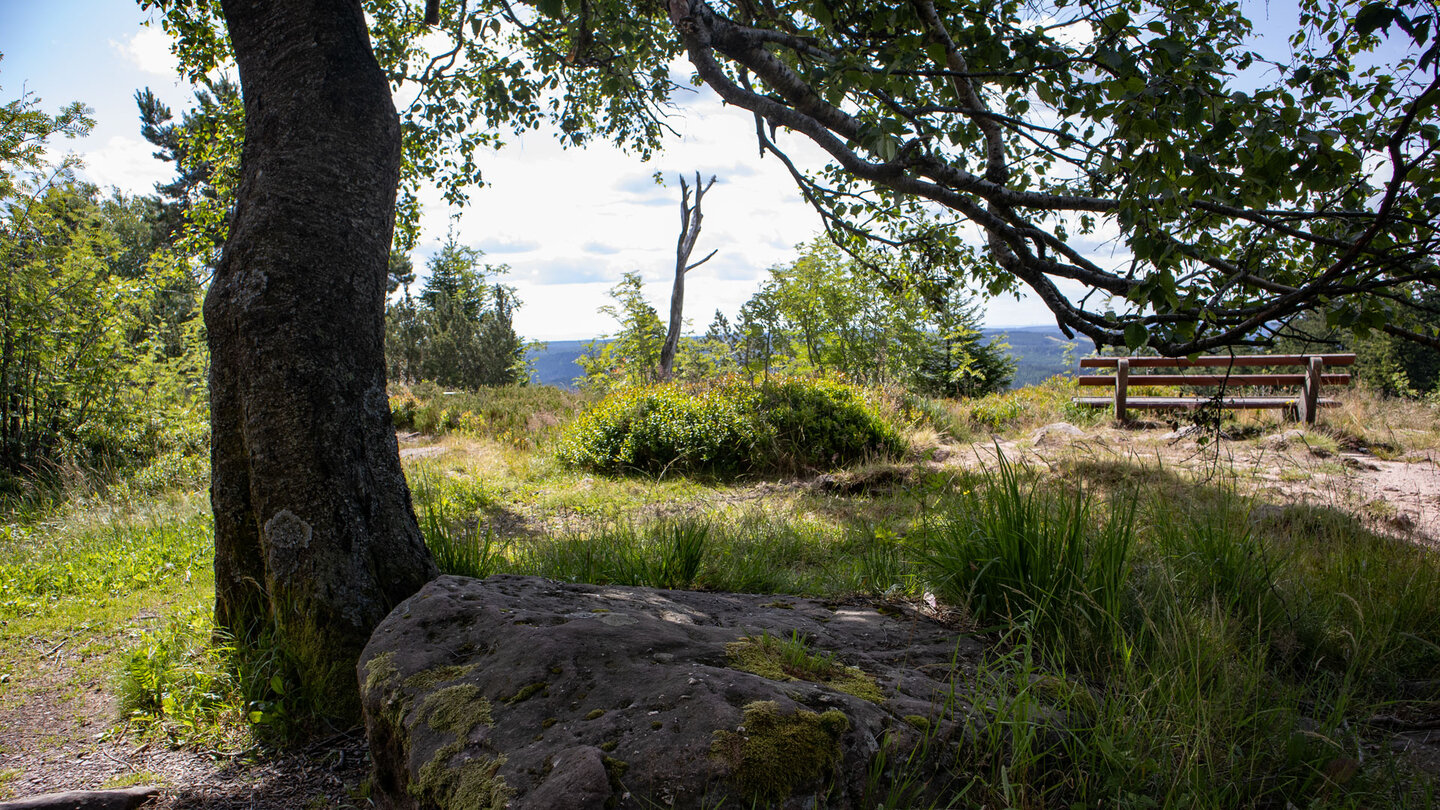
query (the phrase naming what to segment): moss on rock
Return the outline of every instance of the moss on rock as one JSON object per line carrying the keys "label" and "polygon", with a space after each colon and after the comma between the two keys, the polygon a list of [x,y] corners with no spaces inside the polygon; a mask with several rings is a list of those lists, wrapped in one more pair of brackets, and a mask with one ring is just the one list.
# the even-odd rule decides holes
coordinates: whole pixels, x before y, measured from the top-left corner
{"label": "moss on rock", "polygon": [[455,684],[429,694],[420,705],[416,716],[435,730],[454,734],[455,738],[436,752],[434,756],[419,769],[416,780],[408,788],[410,795],[440,807],[468,810],[498,810],[506,805],[514,793],[497,773],[505,761],[505,757],[474,756],[457,763],[455,759],[463,750],[470,734],[478,725],[490,725],[493,721],[491,705],[475,684]]}
{"label": "moss on rock", "polygon": [[512,705],[528,699],[536,694],[541,692],[547,688],[549,684],[543,681],[533,683],[521,688],[517,693],[505,700],[506,705]]}
{"label": "moss on rock", "polygon": [[762,633],[759,637],[747,636],[726,645],[727,658],[732,667],[773,680],[782,681],[802,680],[820,684],[835,690],[878,704],[884,700],[884,695],[874,679],[859,669],[839,663],[829,654],[811,652],[797,634],[784,638]]}
{"label": "moss on rock", "polygon": [[394,664],[395,652],[387,652],[376,656],[365,664],[366,676],[363,688],[365,692],[370,692],[388,685],[398,674],[398,670]]}
{"label": "moss on rock", "polygon": [[505,761],[505,757],[491,758],[482,756],[469,759],[457,765],[453,760],[463,747],[462,741],[458,739],[444,747],[419,770],[417,781],[409,785],[409,793],[422,801],[450,810],[502,810],[513,796],[513,791],[497,773]]}
{"label": "moss on rock", "polygon": [[466,675],[473,670],[474,666],[460,666],[444,666],[420,671],[405,679],[404,684],[406,688],[421,692],[427,692],[446,682],[455,680]]}
{"label": "moss on rock", "polygon": [[803,786],[827,780],[835,771],[841,760],[840,739],[850,726],[849,718],[840,710],[830,710],[820,714],[804,710],[785,715],[775,701],[756,701],[745,706],[742,726],[735,731],[721,730],[715,732],[710,754],[728,764],[733,779],[746,794],[756,801],[781,801]]}
{"label": "moss on rock", "polygon": [[479,724],[492,724],[491,703],[481,695],[477,686],[467,683],[447,687],[429,694],[420,706],[419,717],[436,730],[453,732],[463,739]]}

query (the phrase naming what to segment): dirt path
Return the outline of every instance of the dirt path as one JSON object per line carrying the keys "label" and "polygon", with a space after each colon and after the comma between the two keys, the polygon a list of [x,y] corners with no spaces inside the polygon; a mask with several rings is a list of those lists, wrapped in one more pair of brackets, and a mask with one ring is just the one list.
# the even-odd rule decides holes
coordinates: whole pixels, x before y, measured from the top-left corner
{"label": "dirt path", "polygon": [[[0,800],[64,791],[135,785],[164,785],[163,800],[148,807],[277,810],[364,807],[352,794],[368,774],[369,764],[362,734],[356,731],[322,740],[305,751],[272,756],[261,750],[226,751],[171,747],[162,740],[144,739],[115,723],[120,713],[113,685],[111,639],[95,636],[89,628],[79,628],[64,638],[30,638],[21,643],[30,648],[16,669],[24,681],[6,685],[0,710]],[[155,616],[143,614],[131,621],[139,625]]]}
{"label": "dirt path", "polygon": [[1293,430],[1252,441],[1197,441],[1197,437],[1160,430],[1118,429],[1106,426],[1084,429],[1060,423],[1042,428],[1024,439],[945,447],[946,464],[975,468],[993,466],[998,455],[1059,470],[1078,463],[1108,462],[1130,464],[1141,470],[1166,470],[1227,480],[1277,506],[1295,503],[1331,506],[1357,515],[1370,529],[1440,548],[1440,453],[1429,451],[1409,454],[1406,460],[1383,460],[1364,449],[1336,449],[1334,440]]}

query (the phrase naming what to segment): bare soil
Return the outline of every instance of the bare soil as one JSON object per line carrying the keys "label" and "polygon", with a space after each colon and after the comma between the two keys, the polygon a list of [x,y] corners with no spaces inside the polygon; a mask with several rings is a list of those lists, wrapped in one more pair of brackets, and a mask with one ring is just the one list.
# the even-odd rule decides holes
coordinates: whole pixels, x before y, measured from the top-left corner
{"label": "bare soil", "polygon": [[[275,810],[368,807],[363,790],[370,766],[364,738],[359,729],[339,732],[300,751],[174,749],[161,741],[141,739],[117,726],[118,711],[111,674],[103,667],[104,651],[69,638],[32,638],[14,677],[20,682],[0,685],[0,799],[63,791],[135,784],[158,784],[164,787],[158,809]],[[1142,430],[1101,427],[1080,430],[1044,429],[1025,439],[938,446],[930,452],[932,469],[975,467],[993,463],[996,453],[1061,472],[1076,464],[1120,463],[1140,471],[1185,470],[1218,476],[1258,494],[1268,504],[1310,503],[1346,509],[1379,532],[1440,548],[1440,459],[1433,450],[1398,460],[1382,460],[1361,447],[1342,448],[1294,431],[1258,441],[1198,441],[1198,437],[1168,435],[1163,427]],[[1440,717],[1424,718],[1376,718],[1377,731],[1391,724],[1390,745],[1410,751],[1416,761],[1440,774]],[[755,499],[795,486],[829,486],[820,480],[756,484]],[[412,457],[443,451],[426,447],[405,450]],[[137,623],[154,616],[136,616]]]}

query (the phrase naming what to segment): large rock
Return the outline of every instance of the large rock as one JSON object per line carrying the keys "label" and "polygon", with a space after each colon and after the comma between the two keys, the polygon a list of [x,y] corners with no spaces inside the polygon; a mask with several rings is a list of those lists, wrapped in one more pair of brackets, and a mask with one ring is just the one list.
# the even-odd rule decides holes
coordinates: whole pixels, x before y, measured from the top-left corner
{"label": "large rock", "polygon": [[[377,800],[385,807],[463,810],[508,806],[515,808],[689,807],[869,807],[899,766],[916,774],[914,751],[925,751],[939,762],[971,718],[963,689],[979,653],[979,643],[917,615],[884,615],[873,606],[779,597],[563,584],[536,578],[500,576],[481,581],[445,575],[396,608],[374,634],[359,663],[367,730],[375,762]],[[806,642],[810,655],[801,654],[796,639]]]}

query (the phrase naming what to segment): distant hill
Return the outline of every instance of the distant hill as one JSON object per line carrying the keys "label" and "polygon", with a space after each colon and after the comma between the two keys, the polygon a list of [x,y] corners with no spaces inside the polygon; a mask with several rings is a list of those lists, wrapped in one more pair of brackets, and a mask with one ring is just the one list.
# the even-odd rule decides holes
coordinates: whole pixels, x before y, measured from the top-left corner
{"label": "distant hill", "polygon": [[[1019,387],[1036,383],[1065,370],[1064,354],[1067,343],[1063,335],[1054,327],[1041,326],[982,330],[989,339],[1003,335],[1017,364],[1013,387]],[[592,340],[567,340],[563,341],[549,341],[529,351],[527,357],[532,367],[531,382],[573,389],[575,379],[583,376],[583,371],[576,362]],[[1075,370],[1079,357],[1088,352],[1091,347],[1088,341],[1076,340],[1071,370]]]}
{"label": "distant hill", "polygon": [[[527,352],[527,360],[531,366],[531,382],[565,388],[575,388],[574,380],[585,375],[576,361],[585,351],[593,340],[565,340],[563,341],[548,341],[530,348]],[[605,341],[598,341],[603,345]]]}
{"label": "distant hill", "polygon": [[[1067,345],[1072,345],[1056,327],[1049,326],[983,329],[986,336],[992,339],[1002,335],[1010,346],[1010,354],[1016,361],[1017,367],[1012,387],[1021,387],[1034,384],[1067,370],[1064,356]],[[1073,343],[1072,359],[1068,370],[1072,372],[1078,371],[1079,358],[1090,352],[1094,347],[1087,339],[1077,338]]]}

